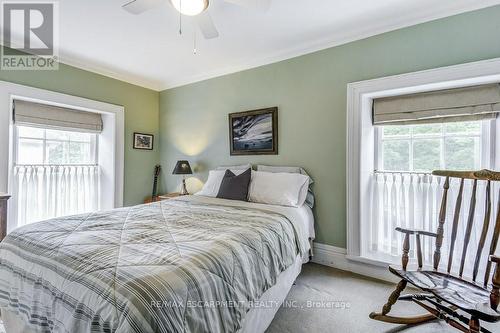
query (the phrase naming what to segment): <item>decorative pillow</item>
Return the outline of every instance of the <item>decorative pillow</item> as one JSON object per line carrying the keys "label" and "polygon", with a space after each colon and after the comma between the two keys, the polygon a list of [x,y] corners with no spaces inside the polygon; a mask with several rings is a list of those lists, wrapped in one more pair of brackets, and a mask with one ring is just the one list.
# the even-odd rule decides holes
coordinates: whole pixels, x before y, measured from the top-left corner
{"label": "decorative pillow", "polygon": [[215,169],[216,170],[228,170],[226,169],[233,170],[243,170],[252,169],[252,165],[250,164],[244,164],[244,165],[226,166],[220,166]]}
{"label": "decorative pillow", "polygon": [[315,198],[311,186],[314,182],[313,180],[307,173],[304,169],[299,167],[283,166],[275,166],[257,165],[257,171],[260,171],[276,173],[298,173],[309,177],[309,186],[307,194],[306,192],[305,204],[312,209],[314,206]]}
{"label": "decorative pillow", "polygon": [[[207,180],[203,187],[199,192],[195,193],[195,195],[199,195],[211,197],[216,197],[218,193],[220,186],[225,174],[226,170],[209,170],[209,175]],[[233,169],[231,170],[235,175],[239,175],[247,170],[238,170]]]}
{"label": "decorative pillow", "polygon": [[220,186],[217,196],[217,198],[228,199],[233,200],[248,201],[248,194],[249,186],[251,178],[251,170],[250,168],[241,174],[236,176],[231,170],[226,170],[225,174]]}
{"label": "decorative pillow", "polygon": [[262,203],[275,205],[299,207],[303,205],[307,194],[309,182],[309,177],[307,176],[295,173],[275,173],[256,171],[252,171],[252,177],[249,189],[249,201],[258,203]]}

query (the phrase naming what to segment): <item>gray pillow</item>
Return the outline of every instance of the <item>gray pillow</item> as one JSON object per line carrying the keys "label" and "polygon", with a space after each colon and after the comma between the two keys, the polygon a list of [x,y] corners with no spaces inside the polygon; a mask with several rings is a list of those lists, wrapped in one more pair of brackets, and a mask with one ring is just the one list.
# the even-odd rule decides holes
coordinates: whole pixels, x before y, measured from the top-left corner
{"label": "gray pillow", "polygon": [[217,198],[228,199],[233,200],[248,201],[248,191],[251,178],[251,169],[249,168],[244,172],[237,176],[230,170],[226,170],[225,174],[220,186]]}

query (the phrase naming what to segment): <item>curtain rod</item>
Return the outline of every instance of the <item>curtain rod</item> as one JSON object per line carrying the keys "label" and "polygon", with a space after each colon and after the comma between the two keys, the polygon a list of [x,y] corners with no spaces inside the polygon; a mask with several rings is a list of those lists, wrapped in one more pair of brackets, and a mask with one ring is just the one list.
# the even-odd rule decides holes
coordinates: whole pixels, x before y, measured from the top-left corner
{"label": "curtain rod", "polygon": [[404,174],[413,175],[411,174],[420,175],[432,175],[432,173],[430,172],[419,172],[401,171],[388,171],[374,170],[374,173],[377,174]]}
{"label": "curtain rod", "polygon": [[98,164],[14,164],[14,167],[93,167],[98,166]]}

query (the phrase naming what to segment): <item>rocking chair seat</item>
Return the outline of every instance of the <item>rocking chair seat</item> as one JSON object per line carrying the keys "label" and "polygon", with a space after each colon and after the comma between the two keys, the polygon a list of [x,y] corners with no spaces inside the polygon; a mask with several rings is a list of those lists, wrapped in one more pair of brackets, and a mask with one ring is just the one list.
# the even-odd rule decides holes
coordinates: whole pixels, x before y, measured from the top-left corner
{"label": "rocking chair seat", "polygon": [[490,322],[496,322],[500,320],[500,312],[493,310],[490,306],[490,291],[476,284],[461,279],[448,274],[436,271],[421,270],[415,271],[406,271],[397,266],[392,266],[388,269],[394,274],[416,287],[426,292],[431,293],[437,298],[457,307],[466,312],[482,320]]}

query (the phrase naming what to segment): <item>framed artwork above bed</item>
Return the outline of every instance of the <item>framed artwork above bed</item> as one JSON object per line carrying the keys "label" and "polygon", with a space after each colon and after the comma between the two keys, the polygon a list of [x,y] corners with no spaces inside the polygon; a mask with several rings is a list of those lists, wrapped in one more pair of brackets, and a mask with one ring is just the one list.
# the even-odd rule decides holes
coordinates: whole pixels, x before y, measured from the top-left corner
{"label": "framed artwork above bed", "polygon": [[229,128],[230,150],[230,155],[278,155],[278,107],[272,107],[270,108],[234,113],[229,114]]}

